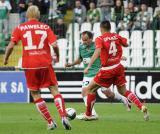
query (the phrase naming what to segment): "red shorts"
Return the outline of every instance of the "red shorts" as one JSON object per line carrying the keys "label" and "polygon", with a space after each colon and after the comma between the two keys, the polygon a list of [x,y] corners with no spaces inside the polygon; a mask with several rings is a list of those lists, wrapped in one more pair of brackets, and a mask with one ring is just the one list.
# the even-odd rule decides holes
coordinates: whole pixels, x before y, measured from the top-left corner
{"label": "red shorts", "polygon": [[25,72],[26,79],[27,83],[27,87],[31,90],[39,90],[41,88],[49,88],[47,87],[59,84],[57,82],[56,76],[54,72],[54,70],[52,66],[47,67],[49,68],[33,69],[26,69]]}
{"label": "red shorts", "polygon": [[103,70],[101,69],[94,78],[94,81],[99,85],[103,87],[109,88],[112,84],[119,86],[121,86],[125,84],[126,82],[125,75],[125,71],[124,73],[125,69],[124,68],[121,64],[119,65],[113,69],[105,70]]}

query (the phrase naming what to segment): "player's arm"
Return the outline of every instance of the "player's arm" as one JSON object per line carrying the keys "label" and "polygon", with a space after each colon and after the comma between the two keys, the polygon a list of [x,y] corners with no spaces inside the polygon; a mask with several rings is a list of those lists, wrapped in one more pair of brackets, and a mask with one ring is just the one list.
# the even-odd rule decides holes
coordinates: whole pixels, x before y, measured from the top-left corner
{"label": "player's arm", "polygon": [[124,47],[126,47],[130,46],[126,43],[127,44],[120,44]]}
{"label": "player's arm", "polygon": [[129,46],[127,42],[127,39],[123,37],[119,36],[118,37],[120,41],[120,44],[124,47],[128,47]]}
{"label": "player's arm", "polygon": [[89,63],[87,67],[85,68],[84,73],[88,73],[89,68],[90,68],[95,61],[100,55],[101,50],[102,46],[102,40],[99,38],[97,38],[95,42],[96,42],[96,48],[93,55],[92,56]]}
{"label": "player's arm", "polygon": [[126,61],[127,59],[127,57],[123,56],[121,58],[122,61]]}
{"label": "player's arm", "polygon": [[81,47],[79,45],[79,57],[72,63],[67,63],[66,62],[65,67],[71,67],[75,65],[77,65],[81,63],[83,59],[81,55],[81,50],[80,52]]}
{"label": "player's arm", "polygon": [[15,42],[10,41],[10,42],[6,49],[4,59],[4,65],[7,65],[8,64],[8,60],[13,50],[15,43]]}
{"label": "player's arm", "polygon": [[8,64],[8,60],[10,56],[12,53],[13,49],[16,44],[18,44],[18,42],[20,39],[20,35],[18,27],[16,27],[13,31],[11,38],[11,40],[6,48],[4,59],[4,65],[7,65]]}
{"label": "player's arm", "polygon": [[48,37],[48,41],[50,45],[50,47],[51,45],[53,49],[55,54],[54,57],[54,59],[52,59],[56,62],[59,62],[59,57],[60,57],[58,44],[57,43],[57,38],[55,34],[53,32],[49,26],[48,25],[47,35],[48,33],[47,39]]}
{"label": "player's arm", "polygon": [[79,64],[83,61],[82,60],[80,57],[78,58],[72,63],[67,63],[66,62],[65,67],[71,67],[75,65]]}
{"label": "player's arm", "polygon": [[55,53],[55,58],[56,56],[55,62],[59,62],[59,56],[60,56],[59,52],[59,48],[57,44],[57,42],[55,42],[51,44],[52,47]]}

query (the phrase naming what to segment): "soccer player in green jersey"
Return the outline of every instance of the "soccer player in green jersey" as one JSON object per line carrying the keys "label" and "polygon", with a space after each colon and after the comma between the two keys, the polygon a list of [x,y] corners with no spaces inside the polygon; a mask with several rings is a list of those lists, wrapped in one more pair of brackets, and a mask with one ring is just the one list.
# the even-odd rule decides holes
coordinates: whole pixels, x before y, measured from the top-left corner
{"label": "soccer player in green jersey", "polygon": [[7,39],[8,39],[9,25],[9,15],[10,11],[12,8],[10,2],[6,0],[0,0],[0,33],[3,34],[4,34],[6,40]]}
{"label": "soccer player in green jersey", "polygon": [[[64,66],[66,67],[70,67],[81,63],[82,61],[84,65],[84,70],[87,67],[90,60],[95,50],[95,46],[93,40],[93,35],[92,33],[88,31],[84,31],[82,34],[82,45],[79,46],[79,57],[72,63],[68,63]],[[99,57],[98,59],[96,59],[92,66],[89,69],[88,73],[86,74],[84,74],[82,88],[82,94],[85,105],[87,105],[87,94],[85,90],[84,89],[90,82],[99,70],[99,69],[101,65]],[[106,97],[120,101],[127,106],[127,110],[129,111],[131,107],[130,103],[128,102],[127,98],[124,97],[117,93],[113,93],[110,89],[102,88],[101,87],[102,92],[106,95]],[[92,110],[92,115],[95,120],[98,119],[98,116],[94,108]],[[84,114],[83,113],[79,115],[78,114],[76,118],[78,119],[82,119],[84,118]]]}

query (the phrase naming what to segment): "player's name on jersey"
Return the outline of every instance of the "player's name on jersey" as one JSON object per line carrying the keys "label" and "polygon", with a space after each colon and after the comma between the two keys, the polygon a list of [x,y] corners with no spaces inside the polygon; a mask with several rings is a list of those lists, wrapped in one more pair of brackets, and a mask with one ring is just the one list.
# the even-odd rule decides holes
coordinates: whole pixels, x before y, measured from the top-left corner
{"label": "player's name on jersey", "polygon": [[113,40],[112,41],[119,39],[115,36],[111,36],[113,37],[105,37],[104,40],[105,42],[109,40]]}
{"label": "player's name on jersey", "polygon": [[0,94],[7,94],[9,92],[10,93],[14,93],[12,94],[17,93],[24,93],[25,88],[23,82],[10,82],[12,83],[4,82],[0,82]]}
{"label": "player's name on jersey", "polygon": [[31,25],[19,25],[18,27],[21,31],[25,30],[34,29],[40,29],[44,30],[49,29],[49,26],[44,24],[37,24],[33,25],[29,24]]}

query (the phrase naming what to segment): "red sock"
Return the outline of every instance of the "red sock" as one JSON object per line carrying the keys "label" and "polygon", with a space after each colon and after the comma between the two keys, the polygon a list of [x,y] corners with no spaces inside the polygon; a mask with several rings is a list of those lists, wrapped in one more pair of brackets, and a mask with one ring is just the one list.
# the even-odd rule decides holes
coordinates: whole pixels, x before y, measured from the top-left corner
{"label": "red sock", "polygon": [[50,114],[46,105],[45,101],[41,98],[35,101],[34,102],[37,108],[40,113],[49,124],[53,121],[51,116],[50,115]]}
{"label": "red sock", "polygon": [[61,94],[58,94],[54,96],[54,101],[58,111],[61,117],[67,116],[66,115],[65,107],[64,100]]}
{"label": "red sock", "polygon": [[130,101],[133,103],[141,110],[142,106],[142,104],[135,94],[128,90],[127,90],[125,94],[125,97]]}
{"label": "red sock", "polygon": [[92,112],[92,109],[96,100],[96,95],[94,94],[88,94],[87,99],[87,107],[86,111],[87,109],[86,114],[87,116],[91,116]]}

